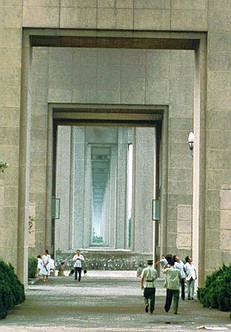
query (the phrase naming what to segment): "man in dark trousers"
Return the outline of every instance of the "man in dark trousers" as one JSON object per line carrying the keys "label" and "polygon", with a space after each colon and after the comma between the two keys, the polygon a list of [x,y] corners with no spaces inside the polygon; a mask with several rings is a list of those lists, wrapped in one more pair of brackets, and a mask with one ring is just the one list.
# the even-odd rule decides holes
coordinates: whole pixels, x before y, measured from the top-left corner
{"label": "man in dark trousers", "polygon": [[185,271],[184,264],[180,259],[179,256],[175,255],[174,254],[173,258],[175,262],[174,266],[180,271],[181,275],[181,296],[182,300],[185,300],[185,281],[186,275]]}
{"label": "man in dark trousers", "polygon": [[174,314],[177,314],[178,310],[179,296],[179,291],[181,279],[181,274],[179,270],[174,266],[175,263],[173,258],[168,262],[169,266],[170,267],[166,267],[163,272],[165,273],[166,277],[166,284],[165,284],[167,289],[165,307],[164,307],[166,312],[168,312],[171,306],[172,300],[173,298],[173,308]]}
{"label": "man in dark trousers", "polygon": [[149,305],[150,307],[150,313],[152,314],[154,310],[155,306],[155,293],[156,289],[155,285],[155,281],[157,278],[157,272],[155,268],[153,268],[153,260],[149,260],[147,261],[148,265],[147,267],[143,269],[141,276],[141,289],[144,290],[144,291],[145,312],[149,312]]}
{"label": "man in dark trousers", "polygon": [[74,263],[75,279],[76,280],[77,280],[77,276],[79,273],[78,280],[80,283],[81,277],[82,265],[84,261],[84,259],[83,255],[80,254],[80,250],[77,250],[76,253],[73,258]]}

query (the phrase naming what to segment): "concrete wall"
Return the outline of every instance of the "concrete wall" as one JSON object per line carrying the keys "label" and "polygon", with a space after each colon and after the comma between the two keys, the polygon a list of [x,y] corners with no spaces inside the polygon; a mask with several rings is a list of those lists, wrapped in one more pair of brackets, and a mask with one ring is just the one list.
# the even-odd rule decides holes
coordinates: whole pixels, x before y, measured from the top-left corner
{"label": "concrete wall", "polygon": [[206,262],[206,273],[217,267],[223,262],[230,262],[231,242],[231,228],[230,207],[227,201],[230,200],[231,168],[231,142],[230,138],[231,120],[231,96],[229,92],[231,84],[231,47],[230,38],[231,28],[230,24],[231,10],[231,2],[222,0],[218,1],[211,0],[209,3],[208,22],[208,35],[207,92],[206,133],[206,175],[205,224],[206,233],[205,238]]}
{"label": "concrete wall", "polygon": [[[207,18],[208,8],[208,0],[147,0],[60,0],[24,0],[23,5],[23,27],[30,27],[68,28],[83,29],[103,29],[148,30],[197,31],[206,31],[208,24]],[[216,2],[210,0],[211,3]]]}
{"label": "concrete wall", "polygon": [[[31,203],[35,204],[35,214],[33,223],[34,223],[35,238],[30,247],[34,249],[29,253],[36,256],[40,253],[42,253],[46,244],[46,234],[47,230],[46,226],[47,198],[47,165],[48,161],[47,157],[48,139],[48,134],[47,130],[48,126],[48,115],[47,106],[48,92],[47,88],[48,84],[48,76],[47,74],[49,66],[48,57],[48,50],[42,49],[40,53],[40,59],[34,58],[34,65],[32,68],[32,116],[31,129],[32,133],[31,138],[31,156],[30,161],[31,165],[30,180],[31,183],[30,188],[30,194],[29,199]],[[39,71],[34,70],[39,65]],[[40,66],[42,62],[43,66]],[[32,238],[32,235],[28,236]]]}
{"label": "concrete wall", "polygon": [[9,261],[15,266],[17,265],[18,230],[18,190],[19,162],[20,108],[20,94],[21,72],[21,49],[22,27],[22,1],[12,1],[7,5],[8,1],[0,1],[0,159],[8,162],[9,166],[6,173],[0,173],[0,256]]}
{"label": "concrete wall", "polygon": [[[205,150],[206,158],[205,171],[206,177],[200,179],[205,182],[206,189],[205,196],[201,197],[201,211],[205,213],[205,239],[202,239],[204,244],[206,257],[204,270],[208,272],[215,268],[224,260],[230,260],[230,243],[224,246],[223,238],[230,238],[230,222],[226,222],[226,218],[229,213],[229,209],[224,200],[229,193],[231,173],[230,135],[231,121],[230,95],[231,77],[230,73],[231,55],[230,30],[231,6],[230,0],[119,0],[115,1],[105,0],[81,0],[75,1],[61,0],[13,0],[9,1],[0,0],[0,44],[1,52],[0,71],[1,75],[0,104],[0,132],[5,134],[1,134],[0,149],[0,155],[2,159],[7,160],[10,166],[5,174],[1,174],[0,238],[0,256],[10,261],[16,266],[17,256],[21,257],[23,238],[24,217],[20,215],[24,207],[18,208],[18,190],[20,190],[19,198],[23,201],[21,194],[25,191],[23,186],[18,187],[19,179],[19,165],[23,175],[24,165],[24,158],[19,164],[19,137],[20,99],[21,82],[20,78],[22,39],[22,27],[35,27],[85,29],[127,29],[189,32],[189,37],[193,31],[207,32],[207,76],[204,82],[207,90],[206,109],[206,128],[201,129],[206,135],[206,143]],[[21,126],[22,139],[21,154],[23,154],[23,146],[27,146],[27,139]],[[17,229],[19,229],[19,244],[17,253]]]}

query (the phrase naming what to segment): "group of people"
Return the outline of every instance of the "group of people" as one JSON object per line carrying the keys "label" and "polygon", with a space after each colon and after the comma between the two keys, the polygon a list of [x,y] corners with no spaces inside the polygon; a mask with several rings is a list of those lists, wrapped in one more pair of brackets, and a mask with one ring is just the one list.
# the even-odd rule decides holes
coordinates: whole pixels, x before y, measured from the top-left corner
{"label": "group of people", "polygon": [[48,280],[48,276],[49,276],[54,273],[55,267],[54,261],[51,257],[47,249],[45,249],[42,255],[38,255],[37,258],[37,278],[38,278],[42,277],[44,282],[47,282]]}
{"label": "group of people", "polygon": [[[173,299],[173,310],[174,314],[178,314],[178,308],[180,293],[181,289],[181,296],[182,300],[185,300],[185,281],[187,284],[187,292],[188,300],[193,300],[194,295],[194,291],[195,281],[197,277],[196,269],[192,262],[192,258],[188,255],[185,259],[185,263],[182,262],[178,256],[167,255],[162,257],[159,261],[155,263],[155,267],[160,265],[165,276],[166,297],[164,309],[167,313],[170,310]],[[155,296],[156,288],[155,281],[158,276],[157,270],[153,266],[153,260],[148,260],[147,263],[148,264],[146,268],[144,268],[141,274],[141,289],[144,290],[144,294],[145,312],[149,312],[152,314],[155,308]]]}
{"label": "group of people", "polygon": [[[85,270],[84,265],[85,260],[83,255],[80,252],[80,250],[76,250],[76,251],[73,258],[72,257],[73,267],[70,272],[69,275],[70,276],[74,274],[74,279],[79,281],[79,282],[81,281],[82,271],[83,270],[85,275],[86,271],[86,268]],[[58,275],[60,276],[64,276],[64,270],[66,267],[66,263],[67,262],[63,261],[60,266]]]}
{"label": "group of people", "polygon": [[[42,255],[38,255],[37,258],[37,278],[38,278],[42,277],[44,282],[47,282],[50,275],[54,275],[55,271],[55,265],[54,261],[51,257],[47,249],[45,249]],[[73,260],[73,269],[71,274],[74,274],[74,278],[80,282],[81,281],[81,277],[84,261],[84,257],[80,252],[80,250],[77,250],[72,260]],[[57,275],[64,275],[64,270],[66,266],[65,262],[62,262],[60,268],[59,273],[61,273]],[[84,268],[84,273],[86,273],[86,271]]]}
{"label": "group of people", "polygon": [[[152,259],[147,261],[147,267],[143,269],[139,266],[139,275],[141,278],[141,288],[144,292],[145,312],[153,313],[155,308],[155,300],[156,284],[155,282],[158,276],[157,271],[155,267],[160,266],[165,276],[166,298],[164,308],[167,313],[170,309],[173,300],[173,310],[174,314],[178,314],[178,307],[180,294],[181,292],[181,299],[185,301],[185,282],[187,285],[187,296],[188,300],[193,300],[195,281],[197,278],[196,268],[193,264],[190,256],[185,257],[185,263],[176,255],[168,255],[166,256],[162,256],[160,260],[156,262],[154,268]],[[43,276],[44,283],[48,281],[48,276],[54,273],[55,266],[54,265],[54,261],[49,254],[47,248],[42,255],[37,256],[38,261],[37,270],[37,277]],[[82,271],[84,267],[84,257],[78,249],[72,258],[73,266],[72,274],[74,274],[74,279],[80,282]]]}

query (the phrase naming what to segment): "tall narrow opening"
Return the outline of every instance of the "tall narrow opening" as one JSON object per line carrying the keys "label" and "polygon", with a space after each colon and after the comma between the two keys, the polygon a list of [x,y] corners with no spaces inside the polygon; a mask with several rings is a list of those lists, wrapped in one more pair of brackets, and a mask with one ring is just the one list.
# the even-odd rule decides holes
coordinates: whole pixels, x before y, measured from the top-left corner
{"label": "tall narrow opening", "polygon": [[110,146],[103,145],[99,146],[91,145],[91,190],[92,194],[90,198],[92,203],[91,204],[92,214],[91,225],[92,223],[91,232],[91,245],[108,245],[109,219],[109,211],[108,207],[110,200],[110,176],[111,154],[111,150]]}
{"label": "tall narrow opening", "polygon": [[[110,126],[105,124],[77,125],[68,126],[59,123],[57,133],[56,183],[55,196],[60,199],[60,219],[55,221],[54,232],[55,236],[54,247],[56,253],[68,254],[77,248],[97,253],[108,251],[114,254],[123,251],[128,269],[134,268],[140,260],[144,261],[146,256],[152,256],[154,243],[152,213],[152,201],[155,196],[156,187],[153,187],[156,163],[156,134],[155,125],[139,127],[131,124]],[[98,264],[96,258],[94,264]]]}
{"label": "tall narrow opening", "polygon": [[130,250],[131,246],[132,234],[132,228],[131,230],[132,224],[132,216],[133,196],[133,143],[129,143],[128,145],[127,168],[127,246]]}

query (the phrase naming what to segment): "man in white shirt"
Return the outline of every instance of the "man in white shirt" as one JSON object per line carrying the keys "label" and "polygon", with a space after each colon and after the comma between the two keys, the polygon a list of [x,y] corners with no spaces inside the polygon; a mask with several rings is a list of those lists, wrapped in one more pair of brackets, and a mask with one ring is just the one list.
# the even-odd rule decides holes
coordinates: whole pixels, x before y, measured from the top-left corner
{"label": "man in white shirt", "polygon": [[194,295],[194,291],[195,281],[197,278],[196,268],[195,267],[192,262],[192,258],[189,256],[188,255],[185,259],[186,262],[184,266],[186,275],[186,279],[188,291],[188,300],[193,300]]}
{"label": "man in white shirt", "polygon": [[181,275],[181,299],[184,300],[185,300],[185,279],[186,275],[185,272],[184,263],[180,260],[179,256],[175,255],[176,256],[173,256],[175,262],[174,266],[180,271]]}
{"label": "man in white shirt", "polygon": [[77,279],[77,274],[78,276],[78,280],[80,283],[81,279],[82,265],[83,261],[84,263],[84,259],[83,255],[80,254],[80,250],[77,250],[76,253],[73,258],[74,263],[75,279],[76,281]]}
{"label": "man in white shirt", "polygon": [[155,264],[156,267],[160,266],[163,270],[165,267],[168,263],[168,262],[164,255],[162,255],[160,259],[161,260],[158,260]]}
{"label": "man in white shirt", "polygon": [[148,265],[147,267],[143,269],[141,276],[141,289],[144,290],[144,291],[145,312],[149,312],[149,303],[150,305],[150,313],[152,314],[154,310],[155,306],[155,293],[156,289],[155,284],[155,279],[156,281],[158,275],[156,270],[153,266],[153,260],[149,260],[147,261]]}

